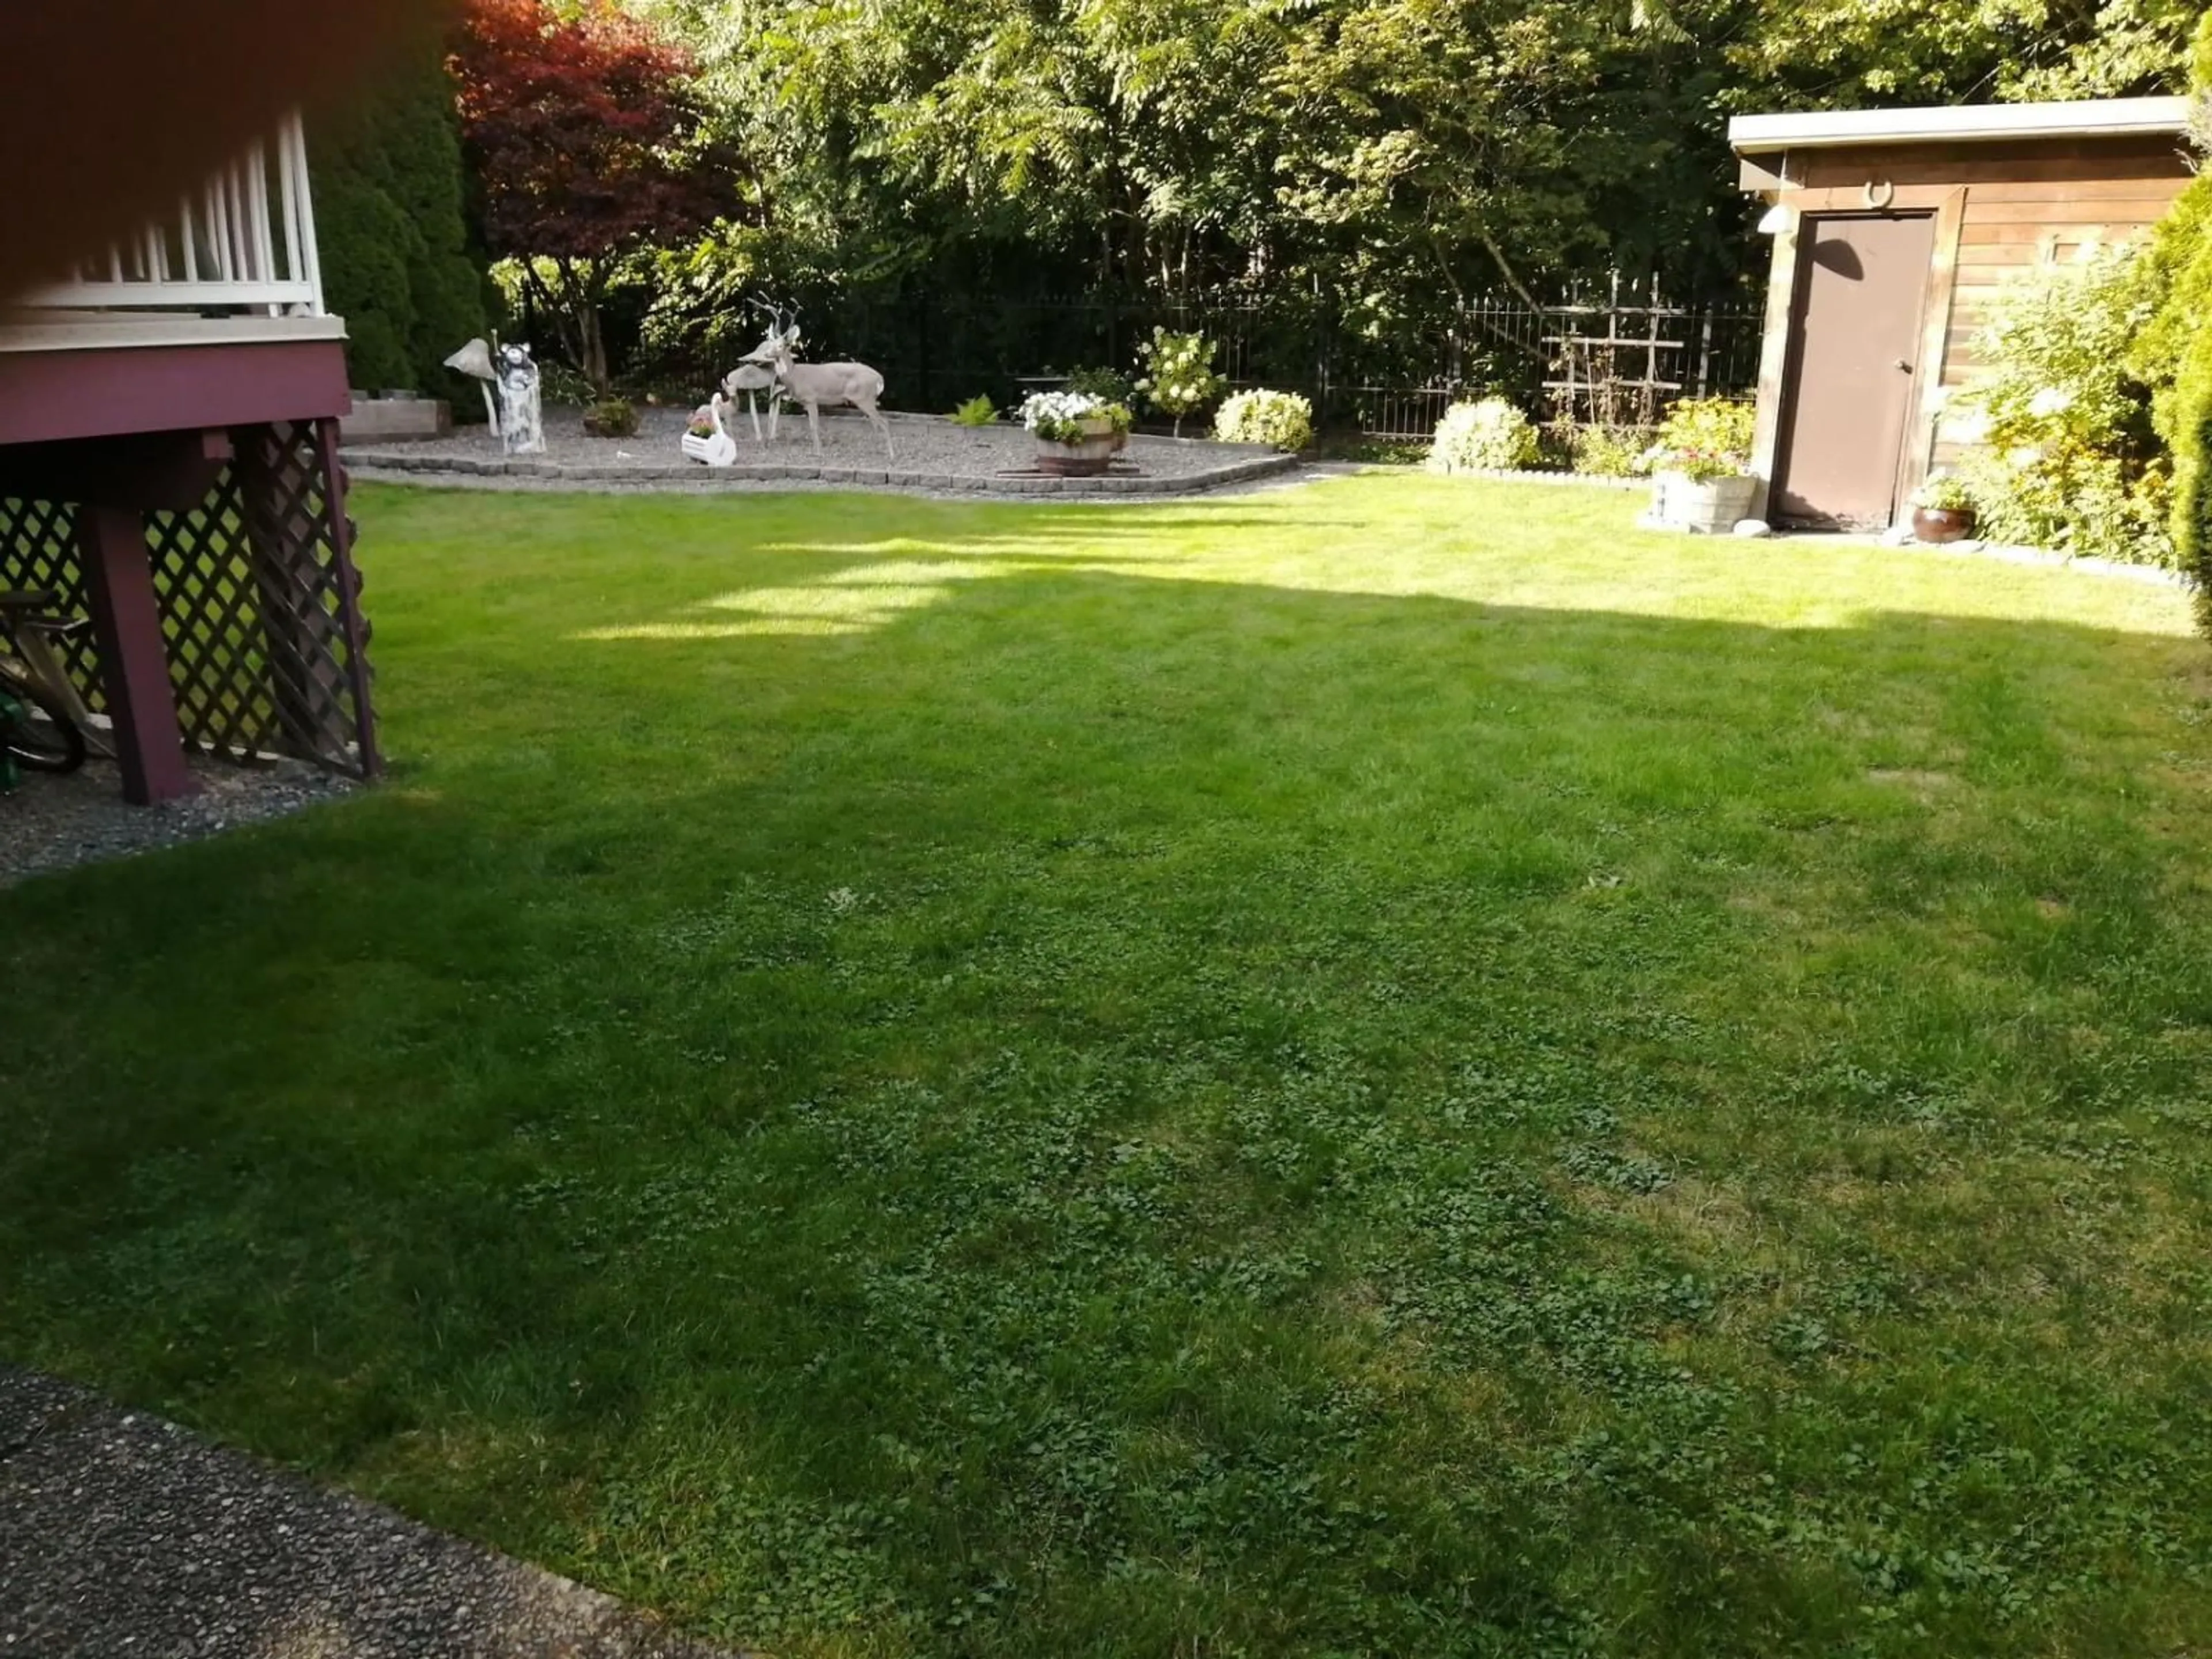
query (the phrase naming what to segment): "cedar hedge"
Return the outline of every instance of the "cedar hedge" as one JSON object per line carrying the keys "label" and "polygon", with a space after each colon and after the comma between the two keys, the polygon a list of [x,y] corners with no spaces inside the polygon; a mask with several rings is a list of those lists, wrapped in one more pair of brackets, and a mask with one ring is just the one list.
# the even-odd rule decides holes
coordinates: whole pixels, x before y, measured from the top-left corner
{"label": "cedar hedge", "polygon": [[[2132,368],[2154,391],[2154,421],[2173,460],[2172,535],[2182,569],[2194,578],[2199,627],[2212,635],[2212,171],[2191,183],[2159,227],[2145,262],[2146,278],[2158,285],[2160,308],[2134,349]],[[2212,12],[2208,12],[2197,29],[2192,55],[2193,78],[2200,111],[2212,100]],[[2199,144],[2212,137],[2197,123]]]}
{"label": "cedar hedge", "polygon": [[457,415],[465,419],[477,404],[469,384],[443,367],[443,360],[466,340],[486,331],[485,282],[480,263],[471,255],[463,170],[451,81],[441,60],[412,65],[346,115],[319,126],[311,137],[310,155],[326,302],[349,325],[349,377],[362,389],[405,388],[453,399]]}

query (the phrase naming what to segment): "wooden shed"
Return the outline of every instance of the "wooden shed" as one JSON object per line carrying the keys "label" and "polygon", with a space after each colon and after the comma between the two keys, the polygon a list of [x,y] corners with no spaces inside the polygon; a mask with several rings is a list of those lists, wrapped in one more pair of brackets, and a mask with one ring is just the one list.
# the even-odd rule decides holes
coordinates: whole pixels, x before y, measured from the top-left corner
{"label": "wooden shed", "polygon": [[2162,216],[2191,176],[2183,144],[2188,100],[2160,99],[1747,116],[1730,124],[1744,186],[1771,204],[1760,228],[1775,238],[1760,374],[1754,471],[1764,483],[1762,514],[1783,524],[1856,529],[1887,527],[1898,519],[1929,470],[1951,459],[1970,432],[1945,411],[1975,374],[1972,343],[2002,286],[2035,264],[2078,258],[2093,247],[2139,235]]}

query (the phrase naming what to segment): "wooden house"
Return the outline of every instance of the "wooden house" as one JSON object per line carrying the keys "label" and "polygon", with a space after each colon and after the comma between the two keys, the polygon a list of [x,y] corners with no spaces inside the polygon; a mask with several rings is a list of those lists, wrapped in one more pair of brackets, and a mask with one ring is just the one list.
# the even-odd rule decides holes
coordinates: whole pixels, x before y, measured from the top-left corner
{"label": "wooden house", "polygon": [[1779,523],[1844,528],[1885,528],[1906,512],[1911,493],[1972,435],[1954,409],[1956,392],[1975,379],[1974,341],[2003,284],[2037,265],[2076,258],[2093,247],[2140,235],[2163,216],[2192,175],[2184,143],[2188,100],[2155,99],[1749,116],[1730,124],[1744,186],[1770,204],[1761,228],[1775,239],[1759,381],[1755,471],[1764,483],[1762,514]]}

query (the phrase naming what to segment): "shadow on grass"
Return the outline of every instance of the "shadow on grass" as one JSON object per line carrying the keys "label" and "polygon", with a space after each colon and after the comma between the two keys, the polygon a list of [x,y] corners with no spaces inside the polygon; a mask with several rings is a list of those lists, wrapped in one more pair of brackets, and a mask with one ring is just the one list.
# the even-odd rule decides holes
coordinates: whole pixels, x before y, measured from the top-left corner
{"label": "shadow on grass", "polygon": [[[454,641],[403,605],[380,636],[394,782],[341,811],[0,896],[0,973],[49,994],[0,1058],[0,1347],[668,1611],[708,1632],[808,1653],[1246,1651],[1762,1653],[1921,1625],[1885,1652],[2003,1652],[2021,1632],[2118,1653],[2203,1612],[2204,1448],[2185,1437],[2191,1364],[2147,1301],[2052,1305],[2030,1279],[2136,1266],[2148,1243],[2112,1218],[2112,1255],[2087,1261],[2063,1191],[1972,1191],[1958,1162],[2028,1157],[2039,1115],[2088,1122],[2193,1096],[2207,1016],[2204,908],[2179,867],[2202,854],[2192,642],[2087,626],[1892,613],[1814,629],[1148,578],[1119,569],[1133,520],[1080,510],[1008,533],[990,567],[901,538],[773,542],[765,583],[605,594],[564,567],[506,623]],[[2136,1122],[2137,1164],[2179,1243],[2203,1237],[2203,1158]],[[2036,1525],[2047,1542],[2001,1579],[1943,1579],[1931,1565]],[[2053,1465],[2103,1469],[2106,1497],[2053,1518],[2041,1486]],[[2147,1528],[2165,1542],[2123,1583],[2096,1570]],[[1929,1486],[1926,1468],[1955,1454],[1981,1473]]]}

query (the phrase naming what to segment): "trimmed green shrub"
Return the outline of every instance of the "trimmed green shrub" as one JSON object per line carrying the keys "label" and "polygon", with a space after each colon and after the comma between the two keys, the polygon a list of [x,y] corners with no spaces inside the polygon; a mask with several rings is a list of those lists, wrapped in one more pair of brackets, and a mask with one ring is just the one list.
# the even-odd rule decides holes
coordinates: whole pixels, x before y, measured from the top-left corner
{"label": "trimmed green shrub", "polygon": [[1649,453],[1654,441],[1652,428],[1632,427],[1588,427],[1576,429],[1567,441],[1571,470],[1583,475],[1620,477],[1644,476],[1651,471]]}
{"label": "trimmed green shrub", "polygon": [[412,229],[397,204],[359,169],[342,162],[318,161],[313,185],[325,302],[330,311],[345,319],[349,337],[346,352],[349,380],[354,386],[372,392],[389,388],[420,388],[410,343],[418,324],[405,251]]}
{"label": "trimmed green shrub", "polygon": [[[2212,635],[2212,173],[2205,173],[2185,191],[2160,227],[2141,263],[2142,283],[2152,314],[2130,351],[2129,368],[2149,388],[2154,428],[2171,456],[2172,477],[2166,527],[2176,565],[2193,577],[2200,628]],[[2212,12],[2207,12],[2196,33],[2192,63],[2197,104],[2192,131],[2200,147],[2212,147]]]}
{"label": "trimmed green shrub", "polygon": [[2126,362],[2129,373],[2149,389],[2154,413],[2162,434],[2168,427],[2165,404],[2177,385],[2181,364],[2208,313],[2202,308],[2212,283],[2212,268],[2197,269],[2208,245],[2212,245],[2212,174],[2206,174],[2185,189],[2155,231],[2134,266],[2134,281],[2149,319],[2129,347]]}
{"label": "trimmed green shrub", "polygon": [[318,125],[310,137],[310,162],[326,304],[348,324],[349,378],[363,389],[407,388],[451,398],[463,418],[481,406],[471,383],[443,368],[443,358],[487,328],[483,272],[468,250],[463,171],[451,83],[441,62],[425,61],[392,79],[346,115]]}
{"label": "trimmed green shrub", "polygon": [[1540,445],[1537,428],[1519,409],[1504,398],[1491,398],[1476,402],[1455,404],[1446,410],[1437,427],[1426,465],[1433,472],[1519,471],[1532,466],[1539,458]]}
{"label": "trimmed green shrub", "polygon": [[[2212,635],[2212,325],[2195,333],[2179,366],[2176,384],[2166,408],[2166,430],[2173,454],[2169,529],[2179,566],[2194,578],[2199,626]],[[2212,305],[2212,282],[2202,290],[2205,302]]]}
{"label": "trimmed green shrub", "polygon": [[1311,446],[1314,436],[1311,403],[1302,395],[1257,388],[1237,394],[1225,400],[1216,415],[1215,436],[1221,441],[1268,446],[1286,453],[1298,453]]}
{"label": "trimmed green shrub", "polygon": [[596,402],[586,410],[583,422],[585,429],[590,435],[601,438],[624,438],[635,435],[640,428],[640,416],[634,404],[625,398],[608,398]]}

